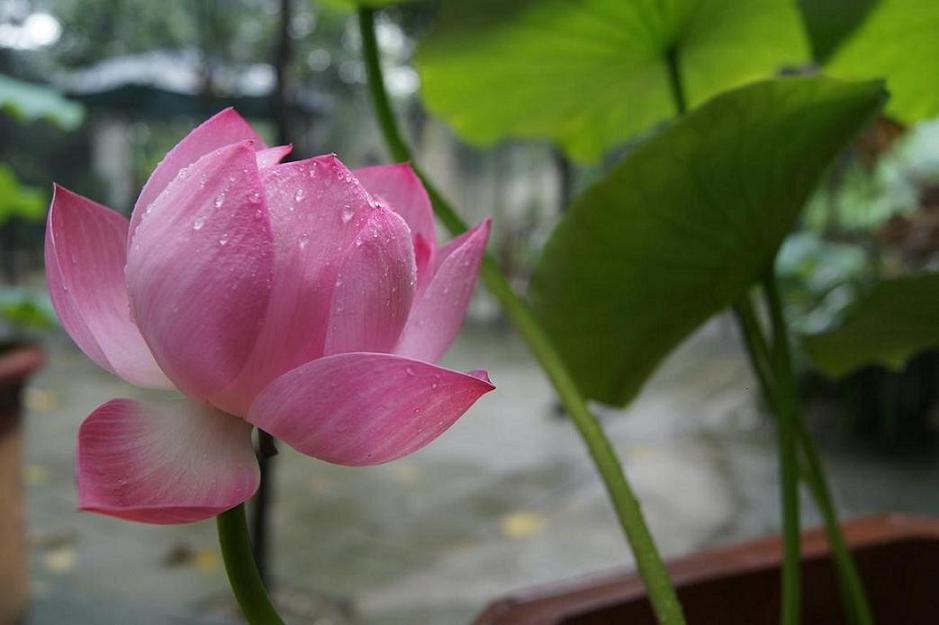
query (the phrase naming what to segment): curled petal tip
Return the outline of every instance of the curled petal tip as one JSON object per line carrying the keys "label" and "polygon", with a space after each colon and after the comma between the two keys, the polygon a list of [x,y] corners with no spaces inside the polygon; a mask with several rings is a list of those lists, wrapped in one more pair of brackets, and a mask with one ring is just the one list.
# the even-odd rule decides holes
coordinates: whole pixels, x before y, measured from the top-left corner
{"label": "curled petal tip", "polygon": [[495,389],[496,387],[489,376],[487,370],[475,370],[468,372],[469,375],[486,383],[490,388],[488,392]]}

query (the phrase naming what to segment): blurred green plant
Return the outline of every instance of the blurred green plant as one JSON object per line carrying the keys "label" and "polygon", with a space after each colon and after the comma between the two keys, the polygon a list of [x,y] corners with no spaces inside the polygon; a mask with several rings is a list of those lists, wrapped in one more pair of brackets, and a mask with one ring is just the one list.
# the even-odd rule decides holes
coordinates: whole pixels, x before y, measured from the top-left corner
{"label": "blurred green plant", "polygon": [[0,111],[10,115],[21,122],[30,122],[40,119],[48,119],[65,130],[71,130],[78,127],[84,119],[84,111],[82,106],[65,98],[57,91],[47,86],[24,82],[0,74]]}
{"label": "blurred green plant", "polygon": [[341,9],[349,11],[354,11],[359,7],[377,8],[382,8],[414,1],[416,0],[317,0],[317,3],[329,8],[336,9]]}
{"label": "blurred green plant", "polygon": [[39,189],[21,184],[11,168],[5,164],[0,164],[0,227],[5,226],[13,217],[29,221],[42,221],[46,213],[46,208],[48,201],[47,195]]}
{"label": "blurred green plant", "polygon": [[870,257],[863,248],[855,244],[829,241],[819,234],[811,231],[802,231],[794,234],[785,241],[777,258],[776,267],[787,306],[787,318],[796,332],[801,334],[822,332],[832,327],[841,319],[844,312],[854,301],[865,285],[877,280],[876,269]]}
{"label": "blurred green plant", "polygon": [[[33,332],[53,328],[56,324],[56,319],[48,300],[30,290],[0,285],[0,338],[6,340],[12,338],[20,338]],[[48,197],[43,191],[21,184],[9,166],[5,164],[0,164],[0,228],[7,227],[13,219],[17,219],[29,222],[42,222],[45,216]]]}
{"label": "blurred green plant", "polygon": [[816,367],[832,378],[840,378],[865,366],[875,364],[894,370],[901,368],[910,358],[928,348],[939,348],[939,274],[931,273],[920,275],[881,280],[848,309],[841,323],[824,332],[806,335],[803,340],[807,352]]}
{"label": "blurred green plant", "polygon": [[51,329],[58,326],[56,317],[47,296],[30,290],[6,287],[0,290],[0,336],[5,340],[11,337],[17,338],[24,334]]}

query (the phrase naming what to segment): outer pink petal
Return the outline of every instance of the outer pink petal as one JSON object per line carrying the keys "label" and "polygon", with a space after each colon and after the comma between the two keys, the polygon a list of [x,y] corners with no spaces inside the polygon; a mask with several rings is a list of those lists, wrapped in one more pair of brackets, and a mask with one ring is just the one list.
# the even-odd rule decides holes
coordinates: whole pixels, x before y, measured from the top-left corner
{"label": "outer pink petal", "polygon": [[353,239],[373,213],[379,208],[346,167],[332,154],[280,165],[262,171],[264,189],[275,239],[275,267],[269,307],[257,344],[242,374],[231,384],[224,395],[213,399],[214,404],[233,414],[244,415],[256,395],[272,380],[286,371],[323,355],[333,294],[340,264]]}
{"label": "outer pink petal", "polygon": [[128,299],[124,279],[126,256],[127,219],[104,206],[56,185],[47,221],[45,253],[45,263],[48,286],[53,304],[64,328],[84,352],[100,366],[136,385],[151,387],[167,387],[171,384],[158,366],[134,323],[130,319]]}
{"label": "outer pink petal", "polygon": [[178,174],[184,168],[194,163],[205,155],[227,145],[244,141],[252,141],[256,150],[266,147],[262,139],[240,115],[233,108],[226,108],[195,128],[172,149],[171,149],[157,166],[144,186],[136,202],[130,222],[129,239],[133,238],[143,213]]}
{"label": "outer pink petal", "polygon": [[175,384],[192,398],[210,398],[231,383],[243,368],[253,348],[267,310],[273,263],[273,238],[253,152],[248,142],[226,146],[200,159],[169,184],[144,215],[129,251],[126,278],[134,317],[157,362]]}
{"label": "outer pink petal", "polygon": [[292,151],[293,145],[283,145],[270,148],[262,149],[256,152],[257,165],[259,169],[262,169],[276,165]]}
{"label": "outer pink petal", "polygon": [[286,442],[301,452],[336,464],[353,465],[371,465],[390,461],[420,449],[442,434],[482,395],[494,389],[485,372],[461,373],[426,363],[388,354],[362,353],[347,353],[322,358],[303,365],[276,379],[258,398],[251,409],[248,420]]}
{"label": "outer pink petal", "polygon": [[422,183],[408,163],[371,166],[354,170],[355,175],[370,193],[385,200],[393,210],[402,216],[408,224],[413,234],[422,236],[432,247],[436,245],[435,223],[431,202]]}
{"label": "outer pink petal", "polygon": [[401,217],[389,209],[378,207],[370,216],[349,247],[337,274],[325,349],[326,354],[357,351],[390,352],[396,344],[407,319],[414,293],[416,281],[415,255],[408,226]]}
{"label": "outer pink petal", "polygon": [[82,424],[78,437],[77,474],[80,508],[124,519],[158,524],[185,523],[212,517],[244,501],[253,495],[259,485],[259,472],[250,437],[251,426],[240,419],[205,406],[198,406],[189,402],[177,402],[170,406],[155,406],[128,399],[115,399],[97,408]]}
{"label": "outer pink petal", "polygon": [[395,353],[430,362],[434,362],[444,354],[456,336],[463,321],[470,297],[477,280],[490,229],[489,219],[452,241],[438,252],[434,276],[430,283],[415,301]]}

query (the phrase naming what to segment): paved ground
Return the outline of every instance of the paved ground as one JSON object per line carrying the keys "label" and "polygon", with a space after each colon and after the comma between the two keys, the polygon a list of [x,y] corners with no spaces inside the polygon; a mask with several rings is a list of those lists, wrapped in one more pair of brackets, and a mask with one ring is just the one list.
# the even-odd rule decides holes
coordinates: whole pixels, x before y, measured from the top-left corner
{"label": "paved ground", "polygon": [[[591,465],[569,422],[554,415],[551,389],[521,344],[507,331],[468,328],[446,361],[459,369],[487,367],[499,390],[483,398],[449,433],[422,452],[390,465],[366,469],[336,467],[283,450],[277,461],[273,566],[279,599],[294,624],[447,625],[468,623],[486,602],[506,591],[631,565],[630,557]],[[134,390],[98,370],[63,339],[52,344],[51,362],[30,391],[26,454],[32,570],[37,604],[32,625],[55,625],[82,614],[88,623],[178,623],[173,617],[127,617],[138,612],[228,620],[231,606],[211,522],[171,527],[138,525],[74,511],[73,448],[78,424],[92,408],[111,397],[135,394]],[[730,325],[718,320],[673,355],[629,411],[602,411],[603,421],[622,456],[663,552],[674,557],[705,546],[773,532],[778,527],[772,429],[754,408],[748,374]],[[939,462],[928,458],[900,461],[852,452],[827,432],[825,451],[842,510],[849,515],[881,510],[939,513]],[[817,519],[808,505],[806,522]]]}

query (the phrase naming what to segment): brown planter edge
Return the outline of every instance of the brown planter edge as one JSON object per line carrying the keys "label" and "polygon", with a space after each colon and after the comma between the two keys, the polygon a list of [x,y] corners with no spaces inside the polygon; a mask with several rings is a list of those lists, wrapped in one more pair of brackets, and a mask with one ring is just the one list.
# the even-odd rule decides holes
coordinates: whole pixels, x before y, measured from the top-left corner
{"label": "brown planter edge", "polygon": [[39,345],[28,343],[0,344],[0,555],[0,624],[17,623],[27,609],[29,602],[29,587],[27,569],[27,551],[25,533],[25,515],[22,480],[22,435],[23,391],[29,379],[45,363],[45,352]]}
{"label": "brown planter edge", "polygon": [[23,382],[40,368],[45,361],[45,352],[40,346],[30,343],[23,343],[6,346],[0,345],[0,348],[5,347],[7,349],[0,349],[0,388],[16,385]]}
{"label": "brown planter edge", "polygon": [[[644,583],[634,571],[590,577],[543,586],[515,593],[490,603],[473,625],[558,625],[577,614],[644,598],[646,593]],[[778,535],[752,541],[698,552],[669,562],[668,569],[677,588],[714,580],[730,575],[744,575],[778,567],[782,559],[782,540]],[[939,519],[899,514],[885,514],[858,518],[841,523],[847,543],[852,550],[879,546],[903,540],[928,539],[939,540]],[[824,528],[813,528],[802,533],[802,555],[805,560],[827,555],[829,550]]]}

